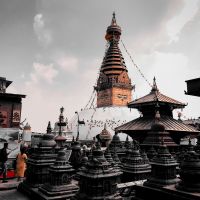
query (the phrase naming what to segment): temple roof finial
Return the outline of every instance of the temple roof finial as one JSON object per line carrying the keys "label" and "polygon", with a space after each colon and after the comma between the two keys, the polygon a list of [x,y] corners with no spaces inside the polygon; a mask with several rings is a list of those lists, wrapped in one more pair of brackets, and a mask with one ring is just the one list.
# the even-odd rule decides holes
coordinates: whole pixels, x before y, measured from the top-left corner
{"label": "temple roof finial", "polygon": [[152,90],[150,91],[159,91],[156,83],[156,79],[154,75],[153,81]]}
{"label": "temple roof finial", "polygon": [[49,120],[47,128],[47,133],[51,133],[52,131],[51,124]]}

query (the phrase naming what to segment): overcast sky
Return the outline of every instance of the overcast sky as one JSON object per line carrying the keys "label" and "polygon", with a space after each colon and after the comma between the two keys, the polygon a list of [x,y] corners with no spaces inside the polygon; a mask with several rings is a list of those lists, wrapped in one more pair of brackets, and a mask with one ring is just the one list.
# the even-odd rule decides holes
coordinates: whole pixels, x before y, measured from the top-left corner
{"label": "overcast sky", "polygon": [[[95,85],[99,68],[104,55],[106,42],[104,38],[107,26],[110,25],[113,11],[115,11],[117,22],[121,27],[123,32],[121,37],[132,57],[150,82],[156,77],[158,87],[162,93],[183,102],[189,104],[182,112],[184,117],[200,117],[200,98],[185,95],[186,85],[185,80],[200,77],[200,71],[200,4],[200,0],[109,0],[86,0],[82,1],[74,0],[0,0],[0,76],[13,81],[7,92],[26,94],[27,96],[23,101],[22,120],[26,118],[34,131],[45,131],[49,119],[53,123],[57,120],[60,106],[64,106],[65,110],[64,114],[70,119],[76,110],[83,108],[87,103]],[[120,43],[120,47],[129,71],[129,75],[136,87],[133,98],[138,98],[148,93],[150,88],[133,65]]]}

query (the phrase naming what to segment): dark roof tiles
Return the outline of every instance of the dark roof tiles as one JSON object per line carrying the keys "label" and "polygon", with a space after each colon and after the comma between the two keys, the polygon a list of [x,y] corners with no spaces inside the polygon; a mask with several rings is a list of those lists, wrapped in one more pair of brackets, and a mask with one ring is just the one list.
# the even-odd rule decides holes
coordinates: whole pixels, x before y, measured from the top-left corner
{"label": "dark roof tiles", "polygon": [[[116,132],[131,131],[140,131],[151,130],[151,127],[154,121],[154,118],[147,118],[141,117],[127,123],[120,126],[115,129]],[[160,119],[160,122],[165,126],[165,130],[168,131],[175,131],[192,132],[200,132],[195,128],[189,125],[183,123],[182,121],[174,119],[170,117],[164,116],[163,115]]]}

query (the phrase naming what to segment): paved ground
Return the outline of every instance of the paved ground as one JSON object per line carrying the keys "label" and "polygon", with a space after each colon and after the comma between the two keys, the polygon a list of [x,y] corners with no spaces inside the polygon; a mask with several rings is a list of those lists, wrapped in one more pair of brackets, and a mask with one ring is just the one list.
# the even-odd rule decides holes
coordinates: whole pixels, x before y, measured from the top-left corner
{"label": "paved ground", "polygon": [[3,200],[30,200],[28,197],[19,192],[15,189],[9,189],[11,190],[6,190],[0,191],[0,199]]}
{"label": "paved ground", "polygon": [[19,181],[18,183],[16,179],[9,179],[7,183],[2,183],[2,180],[0,180],[0,193],[2,190],[6,190],[13,189],[17,188],[17,187],[19,183]]}
{"label": "paved ground", "polygon": [[16,179],[11,179],[6,183],[2,183],[2,180],[0,180],[0,200],[31,200],[28,197],[17,191],[17,187],[19,183]]}

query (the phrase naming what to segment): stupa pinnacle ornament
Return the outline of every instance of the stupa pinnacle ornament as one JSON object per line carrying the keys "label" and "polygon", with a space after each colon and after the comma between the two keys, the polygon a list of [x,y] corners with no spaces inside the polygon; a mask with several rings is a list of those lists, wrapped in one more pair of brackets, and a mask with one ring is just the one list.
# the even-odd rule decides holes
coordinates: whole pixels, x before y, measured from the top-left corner
{"label": "stupa pinnacle ornament", "polygon": [[66,137],[63,136],[62,131],[62,127],[66,126],[66,122],[64,122],[64,117],[63,115],[64,109],[62,106],[60,109],[59,123],[58,124],[59,128],[59,132],[57,136],[55,138],[56,144],[57,142],[58,147],[63,147],[65,140],[66,142]]}
{"label": "stupa pinnacle ornament", "polygon": [[128,75],[128,71],[125,64],[124,59],[118,45],[120,39],[121,31],[121,27],[117,24],[115,14],[114,12],[110,27],[108,26],[105,37],[109,45],[109,46],[105,54],[100,71],[100,74],[97,82],[97,86],[95,88],[97,92],[97,107],[114,106],[126,106],[131,100],[131,92],[133,88],[131,84],[131,81]]}
{"label": "stupa pinnacle ornament", "polygon": [[45,132],[50,133],[52,132],[51,124],[50,121],[48,122],[47,131]]}

